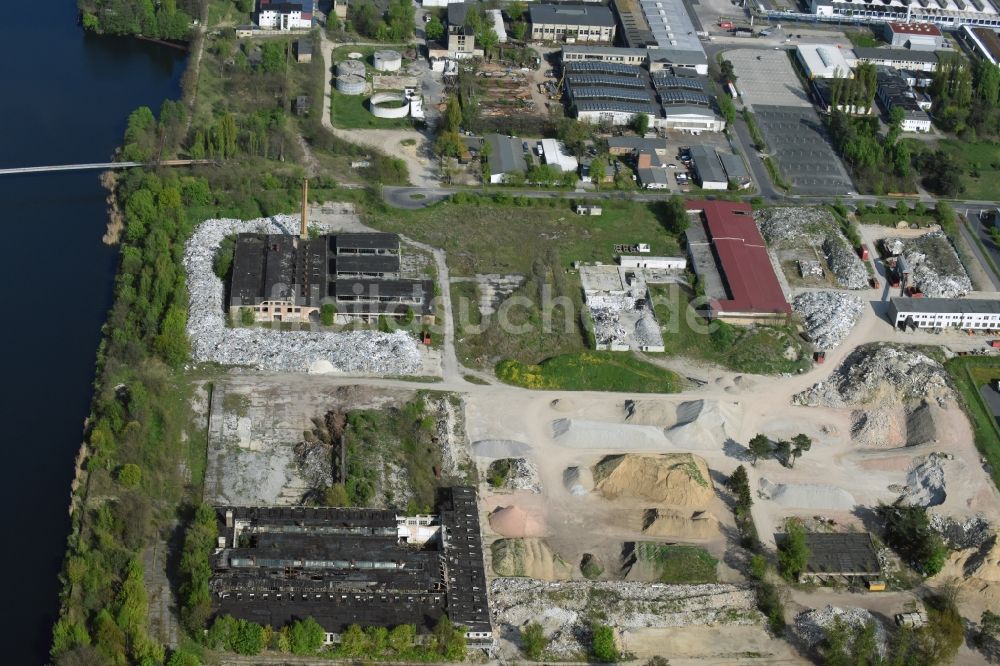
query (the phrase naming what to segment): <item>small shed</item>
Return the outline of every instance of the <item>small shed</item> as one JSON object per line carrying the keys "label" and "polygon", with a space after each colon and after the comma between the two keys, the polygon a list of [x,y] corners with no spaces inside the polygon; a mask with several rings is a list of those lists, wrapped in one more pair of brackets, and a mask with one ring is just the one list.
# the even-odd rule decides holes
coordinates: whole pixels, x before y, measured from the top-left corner
{"label": "small shed", "polygon": [[313,47],[312,39],[303,38],[295,41],[295,46],[296,58],[298,63],[310,63],[312,59]]}
{"label": "small shed", "polygon": [[589,205],[577,204],[575,210],[578,215],[593,216],[601,216],[603,211],[601,206],[591,204]]}

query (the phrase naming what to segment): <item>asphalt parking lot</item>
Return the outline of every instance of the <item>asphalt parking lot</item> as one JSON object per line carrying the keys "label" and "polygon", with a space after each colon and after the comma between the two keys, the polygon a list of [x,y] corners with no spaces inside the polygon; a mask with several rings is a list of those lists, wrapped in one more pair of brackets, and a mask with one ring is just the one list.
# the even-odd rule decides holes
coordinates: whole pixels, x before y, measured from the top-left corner
{"label": "asphalt parking lot", "polygon": [[829,143],[825,128],[813,107],[773,106],[758,105],[753,108],[754,114],[770,153],[784,177],[792,186],[792,192],[799,194],[846,194],[854,189],[845,168]]}
{"label": "asphalt parking lot", "polygon": [[744,103],[752,107],[760,104],[765,105],[792,107],[812,107],[811,102],[802,87],[793,69],[788,55],[784,50],[762,49],[736,49],[724,52],[723,57],[732,61],[737,78],[736,84]]}

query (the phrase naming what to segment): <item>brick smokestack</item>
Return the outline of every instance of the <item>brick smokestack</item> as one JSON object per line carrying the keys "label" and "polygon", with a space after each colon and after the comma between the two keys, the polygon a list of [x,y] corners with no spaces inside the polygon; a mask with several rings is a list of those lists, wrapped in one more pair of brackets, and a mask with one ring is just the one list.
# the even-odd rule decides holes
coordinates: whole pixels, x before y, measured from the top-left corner
{"label": "brick smokestack", "polygon": [[301,211],[300,234],[300,238],[304,240],[308,239],[308,185],[309,183],[308,178],[304,178],[302,185],[302,198]]}

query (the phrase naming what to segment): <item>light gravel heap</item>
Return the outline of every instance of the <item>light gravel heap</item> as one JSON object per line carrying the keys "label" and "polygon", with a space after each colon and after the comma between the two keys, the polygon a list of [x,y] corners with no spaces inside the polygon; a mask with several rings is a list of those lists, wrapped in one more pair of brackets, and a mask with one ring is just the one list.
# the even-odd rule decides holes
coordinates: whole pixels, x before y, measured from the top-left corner
{"label": "light gravel heap", "polygon": [[827,381],[818,383],[806,390],[793,396],[792,404],[814,406],[842,407],[866,405],[871,408],[878,404],[891,402],[897,404],[912,400],[936,400],[940,403],[952,396],[946,372],[941,364],[922,353],[899,345],[875,343],[858,347],[848,356]]}
{"label": "light gravel heap", "polygon": [[585,581],[547,582],[524,578],[498,578],[490,584],[491,613],[495,625],[504,633],[535,621],[540,623],[549,642],[547,652],[561,656],[572,656],[587,651],[590,617],[599,616],[607,624],[626,631],[648,628],[717,625],[761,625],[764,618],[756,608],[754,593],[751,586],[726,584],[670,585],[633,582],[591,582]]}
{"label": "light gravel heap", "polygon": [[803,317],[806,331],[817,349],[826,350],[834,349],[846,338],[857,323],[863,311],[863,301],[859,296],[837,291],[817,291],[801,293],[793,300],[793,309]]}
{"label": "light gravel heap", "polygon": [[[403,331],[392,332],[358,331],[338,333],[276,330],[259,328],[228,328],[225,319],[224,286],[213,270],[214,258],[223,239],[230,234],[245,233],[298,234],[298,216],[276,216],[246,221],[233,219],[210,219],[200,224],[186,244],[184,258],[190,302],[187,332],[191,341],[193,358],[200,362],[214,362],[231,366],[248,366],[259,370],[287,372],[330,371],[364,374],[411,374],[421,365],[416,341]],[[322,234],[331,231],[320,227]]]}

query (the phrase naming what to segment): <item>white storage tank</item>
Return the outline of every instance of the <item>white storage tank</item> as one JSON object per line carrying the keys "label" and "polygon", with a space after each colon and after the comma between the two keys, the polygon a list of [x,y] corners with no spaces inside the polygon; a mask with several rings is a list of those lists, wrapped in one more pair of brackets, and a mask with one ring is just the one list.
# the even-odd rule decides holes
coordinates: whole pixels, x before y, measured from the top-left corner
{"label": "white storage tank", "polygon": [[364,77],[355,75],[343,75],[336,78],[336,86],[338,91],[346,95],[360,95],[365,93],[367,89],[367,83]]}
{"label": "white storage tank", "polygon": [[374,52],[373,59],[373,64],[376,70],[384,72],[393,71],[398,71],[402,65],[402,57],[399,52],[392,50],[382,50]]}
{"label": "white storage tank", "polygon": [[338,76],[357,76],[364,77],[366,73],[364,63],[359,60],[345,60],[337,64],[336,72]]}

